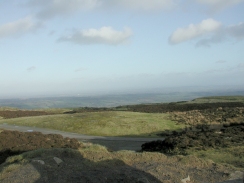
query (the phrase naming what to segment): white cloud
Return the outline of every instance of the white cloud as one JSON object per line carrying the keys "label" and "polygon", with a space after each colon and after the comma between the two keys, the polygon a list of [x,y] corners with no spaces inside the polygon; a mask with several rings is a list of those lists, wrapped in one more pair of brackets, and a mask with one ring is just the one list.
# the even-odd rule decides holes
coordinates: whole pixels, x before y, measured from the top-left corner
{"label": "white cloud", "polygon": [[49,19],[57,16],[61,16],[74,13],[77,11],[83,11],[92,10],[98,8],[105,10],[105,11],[110,10],[125,8],[126,9],[144,11],[167,10],[172,8],[176,6],[179,0],[132,0],[134,1],[128,0],[40,0],[31,0],[28,2],[28,6],[33,8],[37,8],[38,10],[37,17],[41,19]]}
{"label": "white cloud", "polygon": [[1,25],[0,26],[0,38],[8,37],[12,36],[19,35],[32,31],[39,27],[40,25],[39,23],[35,23],[30,17],[25,17],[27,18],[20,19],[16,21],[8,23]]}
{"label": "white cloud", "polygon": [[151,11],[165,9],[170,9],[175,6],[176,6],[176,1],[174,0],[132,0],[134,1],[128,0],[118,0],[114,2],[119,6],[122,6],[129,9],[143,11]]}
{"label": "white cloud", "polygon": [[197,2],[201,4],[207,5],[210,9],[211,12],[215,12],[223,9],[228,8],[230,7],[238,4],[244,2],[244,0],[194,0]]}
{"label": "white cloud", "polygon": [[73,13],[79,10],[89,10],[94,8],[100,5],[100,4],[99,0],[41,0],[43,1],[37,0],[30,0],[28,4],[29,6],[38,8],[40,9],[38,13],[37,12],[37,17],[43,19],[48,19],[52,18],[56,16],[64,15]]}
{"label": "white cloud", "polygon": [[77,31],[72,34],[73,35],[60,37],[58,41],[69,41],[74,43],[83,45],[86,44],[104,44],[117,45],[122,43],[129,39],[132,35],[132,32],[129,27],[128,29],[126,26],[123,31],[119,31],[115,30],[111,27],[103,27],[99,29],[92,29]]}
{"label": "white cloud", "polygon": [[196,42],[196,46],[205,46],[209,47],[212,44],[220,43],[226,40],[230,39],[234,39],[238,41],[242,40],[244,37],[244,23],[242,22],[238,24],[229,26],[223,25],[219,22],[215,20],[211,19],[207,19],[200,22],[202,23],[196,24],[191,24],[187,27],[183,28],[179,28],[175,31],[172,34],[169,38],[169,43],[174,44],[176,44],[198,38],[202,38]]}
{"label": "white cloud", "polygon": [[233,5],[244,1],[242,0],[195,0],[199,3],[204,4],[211,6],[228,6]]}
{"label": "white cloud", "polygon": [[193,39],[197,37],[203,36],[203,35],[217,31],[221,26],[221,23],[212,19],[205,19],[207,20],[203,20],[201,23],[197,24],[190,24],[188,27],[184,28],[179,28],[175,31],[172,34],[169,39],[169,42],[172,44],[176,44]]}

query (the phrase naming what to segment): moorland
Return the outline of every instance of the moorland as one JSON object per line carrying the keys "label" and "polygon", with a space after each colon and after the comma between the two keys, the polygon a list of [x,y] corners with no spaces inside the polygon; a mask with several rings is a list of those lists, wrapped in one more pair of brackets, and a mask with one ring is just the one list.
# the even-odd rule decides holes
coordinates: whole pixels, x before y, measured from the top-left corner
{"label": "moorland", "polygon": [[[177,102],[129,105],[123,105],[115,107],[92,107],[21,110],[17,108],[4,107],[0,108],[0,124],[31,126],[89,135],[125,137],[145,137],[150,138],[165,137],[165,141],[157,140],[141,144],[141,148],[136,151],[114,151],[104,146],[90,143],[80,142],[76,139],[64,138],[60,135],[44,135],[38,132],[22,132],[1,130],[0,151],[2,159],[0,167],[0,181],[5,182],[25,182],[29,176],[31,182],[136,182],[179,182],[189,175],[192,182],[221,182],[233,179],[237,182],[241,181],[241,175],[244,170],[244,96],[226,96],[224,97],[203,97],[188,101]],[[62,163],[58,164],[53,161],[54,156],[62,159]]]}

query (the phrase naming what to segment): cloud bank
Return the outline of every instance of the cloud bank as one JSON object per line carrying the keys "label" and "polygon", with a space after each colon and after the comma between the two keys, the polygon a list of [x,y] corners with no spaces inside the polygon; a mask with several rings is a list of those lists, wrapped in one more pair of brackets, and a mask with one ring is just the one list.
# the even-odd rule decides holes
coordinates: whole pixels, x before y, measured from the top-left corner
{"label": "cloud bank", "polygon": [[107,27],[105,26],[98,29],[90,29],[78,31],[76,31],[72,34],[68,36],[63,36],[58,39],[58,42],[68,41],[74,43],[82,45],[97,44],[102,44],[117,45],[123,43],[127,40],[132,36],[132,32],[131,29],[126,27],[123,31],[119,31],[115,30],[111,27]]}
{"label": "cloud bank", "polygon": [[[96,9],[104,10],[104,11],[116,9],[123,9],[135,11],[152,12],[159,10],[168,10],[182,5],[182,2],[179,0],[132,0],[134,1],[128,0],[68,0],[70,1],[64,0],[28,0],[30,1],[26,4],[30,7],[37,8],[39,12],[35,15],[41,19],[48,19],[53,18],[57,16],[62,16],[74,13],[78,11],[88,11]],[[211,10],[209,11],[215,12],[238,4],[244,2],[244,0],[191,0],[199,4],[207,6]]]}
{"label": "cloud bank", "polygon": [[39,23],[33,21],[30,17],[25,17],[27,18],[20,19],[16,21],[8,23],[1,25],[0,26],[0,38],[3,38],[8,37],[21,35],[26,33],[29,32],[36,30],[40,25]]}
{"label": "cloud bank", "polygon": [[[172,8],[176,6],[176,0],[132,0],[134,1],[128,0],[116,0],[114,4],[119,7],[121,7],[121,6],[127,9],[137,10],[142,11],[148,11],[163,10],[167,10]],[[111,2],[113,1],[108,1]]]}
{"label": "cloud bank", "polygon": [[240,3],[244,2],[244,0],[194,0],[198,3],[208,6],[208,7],[210,11],[211,12],[215,12],[231,7]]}
{"label": "cloud bank", "polygon": [[28,6],[36,8],[39,8],[39,10],[36,16],[41,19],[48,19],[53,18],[57,16],[70,14],[80,10],[89,10],[93,9],[98,6],[99,6],[100,3],[99,0],[54,0],[41,0],[43,1],[37,0],[31,0],[30,2],[29,0]]}
{"label": "cloud bank", "polygon": [[43,1],[37,0],[31,0],[26,4],[30,7],[38,9],[38,13],[36,15],[38,18],[43,19],[48,19],[53,18],[57,16],[61,16],[73,13],[77,11],[86,11],[96,9],[100,9],[104,10],[113,9],[115,8],[118,9],[122,8],[132,10],[146,11],[165,10],[170,9],[176,6],[177,5],[176,0],[132,0],[134,1],[128,0],[74,0],[41,0]]}

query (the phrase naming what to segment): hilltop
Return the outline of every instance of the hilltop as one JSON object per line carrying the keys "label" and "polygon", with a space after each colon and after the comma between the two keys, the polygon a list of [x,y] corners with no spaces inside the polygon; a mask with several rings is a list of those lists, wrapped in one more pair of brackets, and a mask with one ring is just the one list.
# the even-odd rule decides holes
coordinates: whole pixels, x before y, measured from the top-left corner
{"label": "hilltop", "polygon": [[[244,148],[243,143],[244,139],[244,96],[231,96],[229,97],[210,97],[198,98],[193,100],[167,103],[128,105],[113,107],[86,107],[63,109],[21,110],[14,108],[0,108],[0,123],[5,123],[17,125],[39,126],[56,129],[65,126],[71,132],[81,131],[89,134],[94,134],[95,130],[86,130],[94,126],[96,133],[111,136],[156,137],[165,137],[166,141],[155,141],[141,144],[142,148],[135,151],[116,151],[108,147],[109,142],[96,140],[95,142],[104,146],[68,138],[64,138],[60,135],[44,135],[38,132],[14,132],[2,130],[0,134],[1,138],[0,152],[2,158],[0,168],[0,180],[5,183],[12,182],[125,182],[164,182],[168,183],[179,182],[189,175],[192,182],[211,182],[215,183],[232,179],[236,182],[242,182],[241,177],[244,170]],[[118,147],[126,142],[116,143]]]}

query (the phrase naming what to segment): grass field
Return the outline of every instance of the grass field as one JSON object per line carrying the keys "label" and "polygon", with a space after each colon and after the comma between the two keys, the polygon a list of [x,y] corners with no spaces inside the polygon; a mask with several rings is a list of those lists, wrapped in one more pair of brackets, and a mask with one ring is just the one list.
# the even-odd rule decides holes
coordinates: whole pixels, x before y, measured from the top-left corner
{"label": "grass field", "polygon": [[83,134],[105,136],[149,136],[153,137],[157,134],[165,130],[178,130],[185,127],[182,125],[178,125],[174,122],[169,120],[167,114],[160,113],[140,113],[136,112],[114,111],[104,111],[102,112],[89,112],[70,114],[63,114],[43,116],[31,117],[27,117],[8,119],[0,119],[0,123],[5,123],[17,125],[30,126],[53,129],[58,130],[78,133]]}

